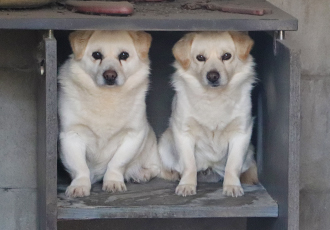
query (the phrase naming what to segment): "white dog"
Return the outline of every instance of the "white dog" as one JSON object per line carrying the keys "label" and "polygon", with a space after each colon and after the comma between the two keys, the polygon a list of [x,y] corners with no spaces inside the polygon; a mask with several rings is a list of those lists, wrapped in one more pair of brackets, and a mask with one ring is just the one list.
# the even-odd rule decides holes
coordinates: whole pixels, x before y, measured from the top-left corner
{"label": "white dog", "polygon": [[249,53],[253,45],[253,41],[248,35],[238,32],[201,32],[187,34],[175,44],[173,51],[176,61],[174,65],[176,69],[172,82],[176,92],[172,106],[172,113],[169,127],[162,136],[159,142],[159,151],[163,165],[168,171],[173,170],[179,172],[181,176],[180,182],[176,189],[176,194],[185,196],[196,194],[197,177],[197,171],[205,170],[210,167],[224,178],[223,191],[225,195],[237,197],[244,194],[240,181],[240,176],[243,183],[258,183],[256,163],[253,158],[253,147],[249,146],[253,123],[251,115],[251,101],[250,94],[255,81],[254,62]]}
{"label": "white dog", "polygon": [[87,196],[90,194],[91,184],[103,178],[103,190],[113,192],[126,190],[124,180],[147,181],[159,173],[160,160],[158,154],[156,137],[146,118],[146,109],[145,98],[149,83],[148,77],[149,73],[149,61],[148,54],[151,43],[151,36],[144,32],[106,31],[77,31],[70,34],[69,38],[73,53],[60,70],[59,77],[60,88],[59,100],[61,159],[73,179],[66,191],[66,196],[77,197]]}

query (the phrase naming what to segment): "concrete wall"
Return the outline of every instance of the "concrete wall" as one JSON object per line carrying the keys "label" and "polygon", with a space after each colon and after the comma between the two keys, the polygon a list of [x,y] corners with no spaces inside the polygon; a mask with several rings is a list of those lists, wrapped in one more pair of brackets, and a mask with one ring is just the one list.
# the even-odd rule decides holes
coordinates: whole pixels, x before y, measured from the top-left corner
{"label": "concrete wall", "polygon": [[0,131],[0,218],[1,229],[8,230],[33,230],[37,228],[37,217],[36,213],[37,209],[36,186],[36,124],[36,81],[34,69],[36,64],[34,58],[35,47],[37,46],[35,34],[31,32],[15,31],[1,31],[0,36]]}
{"label": "concrete wall", "polygon": [[296,32],[288,32],[286,39],[294,41],[301,50],[302,67],[301,90],[301,135],[300,178],[300,230],[328,230],[330,225],[330,162],[330,57],[330,28],[329,24],[330,20],[330,0],[269,0],[270,2],[299,19],[299,30]]}

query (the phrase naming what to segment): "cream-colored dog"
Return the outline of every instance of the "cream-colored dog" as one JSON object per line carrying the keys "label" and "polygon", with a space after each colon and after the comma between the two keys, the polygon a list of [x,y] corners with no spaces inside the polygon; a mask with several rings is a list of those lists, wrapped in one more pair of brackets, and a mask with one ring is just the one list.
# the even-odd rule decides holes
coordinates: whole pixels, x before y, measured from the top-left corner
{"label": "cream-colored dog", "polygon": [[159,156],[157,150],[157,144],[155,135],[147,120],[145,98],[148,89],[149,61],[148,54],[151,43],[151,36],[144,32],[106,31],[77,31],[70,34],[69,39],[74,53],[60,69],[59,78],[60,87],[59,100],[61,159],[73,179],[65,194],[72,197],[81,197],[90,195],[91,184],[103,178],[103,190],[113,192],[126,190],[124,180],[147,181],[159,173]]}
{"label": "cream-colored dog", "polygon": [[257,170],[253,155],[253,147],[249,146],[253,123],[251,115],[251,101],[250,94],[255,81],[254,62],[249,53],[253,45],[251,38],[246,34],[238,32],[202,32],[187,34],[175,44],[173,51],[176,61],[174,65],[176,69],[172,82],[176,92],[172,106],[172,113],[169,127],[162,136],[159,142],[159,151],[163,165],[168,171],[172,170],[180,173],[181,179],[176,189],[176,194],[185,196],[196,194],[197,172],[211,168],[219,174],[224,176],[223,191],[225,195],[237,197],[244,194],[240,181],[250,183],[258,183]]}

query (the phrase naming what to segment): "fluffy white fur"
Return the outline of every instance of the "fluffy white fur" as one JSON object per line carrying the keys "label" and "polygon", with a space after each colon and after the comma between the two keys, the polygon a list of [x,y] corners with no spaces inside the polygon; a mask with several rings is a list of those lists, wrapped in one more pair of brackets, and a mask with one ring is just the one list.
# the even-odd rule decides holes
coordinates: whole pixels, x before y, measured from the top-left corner
{"label": "fluffy white fur", "polygon": [[[169,127],[162,136],[159,142],[159,151],[163,165],[168,171],[173,170],[179,172],[181,176],[180,182],[176,189],[176,194],[185,196],[196,194],[197,177],[197,171],[205,170],[210,167],[224,177],[223,194],[230,196],[240,196],[244,194],[240,181],[241,173],[247,171],[246,179],[253,183],[257,182],[256,164],[253,158],[253,147],[249,146],[253,123],[251,115],[251,100],[250,95],[255,79],[254,65],[253,58],[248,54],[254,42],[246,34],[235,32],[201,32],[187,34],[174,46],[173,51],[176,61],[174,65],[176,69],[172,82],[176,92],[173,102]],[[206,76],[209,71],[217,71],[220,75],[219,85],[211,87]],[[228,60],[221,60],[224,53],[229,53],[233,56]],[[196,60],[197,55],[202,55],[206,58],[205,62]]]}
{"label": "fluffy white fur", "polygon": [[[124,180],[147,181],[159,173],[159,158],[157,150],[157,144],[155,135],[146,118],[146,111],[145,98],[148,87],[149,64],[148,53],[151,41],[151,35],[142,32],[108,31],[75,31],[70,36],[71,45],[74,52],[62,67],[58,76],[60,85],[59,98],[59,111],[61,128],[60,132],[61,158],[72,178],[72,182],[66,191],[66,196],[77,197],[87,196],[90,194],[91,184],[103,178],[103,190],[113,192],[126,190]],[[109,69],[117,72],[116,85],[106,85],[102,74]],[[91,54],[96,51],[101,52],[103,56],[102,60],[95,60]],[[130,57],[126,60],[119,60],[118,55],[124,51],[128,53]]]}

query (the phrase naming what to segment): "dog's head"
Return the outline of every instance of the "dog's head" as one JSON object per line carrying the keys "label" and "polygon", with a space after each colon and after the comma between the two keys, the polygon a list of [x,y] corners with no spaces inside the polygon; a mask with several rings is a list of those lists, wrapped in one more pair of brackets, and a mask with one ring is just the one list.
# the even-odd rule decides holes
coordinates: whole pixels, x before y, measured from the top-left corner
{"label": "dog's head", "polygon": [[102,86],[110,86],[123,85],[128,78],[142,68],[149,64],[148,54],[152,39],[150,35],[144,32],[122,31],[74,31],[69,37],[75,60],[80,63],[81,68],[94,80],[97,85]]}
{"label": "dog's head", "polygon": [[236,73],[242,69],[247,62],[252,62],[249,54],[254,42],[247,34],[240,32],[200,32],[198,33],[187,33],[182,39],[177,42],[173,48],[173,53],[176,60],[182,70],[197,78],[202,85],[213,87],[224,86],[228,84]]}

